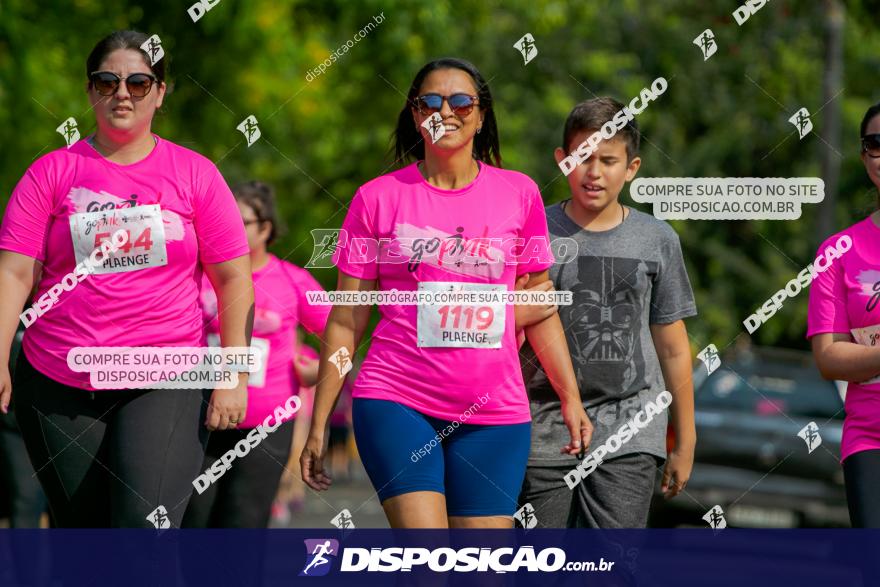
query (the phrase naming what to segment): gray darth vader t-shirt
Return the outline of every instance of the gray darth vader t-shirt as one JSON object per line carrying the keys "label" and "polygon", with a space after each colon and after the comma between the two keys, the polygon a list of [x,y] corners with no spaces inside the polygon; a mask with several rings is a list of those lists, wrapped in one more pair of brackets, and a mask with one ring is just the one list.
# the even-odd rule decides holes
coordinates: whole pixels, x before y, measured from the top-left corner
{"label": "gray darth vader t-shirt", "polygon": [[[650,324],[665,324],[696,315],[695,303],[683,260],[678,236],[667,223],[631,208],[624,222],[610,230],[597,232],[583,230],[566,215],[558,203],[547,208],[548,227],[552,239],[569,238],[577,242],[577,251],[554,246],[557,259],[549,274],[556,291],[572,291],[572,305],[558,307],[583,403],[594,427],[590,451],[599,446],[666,388],[649,328]],[[577,463],[576,457],[559,453],[570,439],[560,413],[560,402],[527,341],[521,351],[524,378],[528,390],[533,421],[529,465],[558,465],[566,462]],[[663,411],[619,449],[613,456],[644,452],[665,458],[667,411]]]}

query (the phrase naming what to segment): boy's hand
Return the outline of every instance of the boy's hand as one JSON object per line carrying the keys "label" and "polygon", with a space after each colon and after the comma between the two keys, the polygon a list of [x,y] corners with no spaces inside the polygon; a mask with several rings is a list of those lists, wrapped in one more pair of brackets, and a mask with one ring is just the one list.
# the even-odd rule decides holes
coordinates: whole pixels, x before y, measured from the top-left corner
{"label": "boy's hand", "polygon": [[572,455],[582,459],[590,444],[593,433],[593,426],[581,403],[579,402],[572,402],[569,404],[565,404],[561,407],[564,422],[569,431],[571,440],[569,444],[563,447],[560,452],[566,454]]}
{"label": "boy's hand", "polygon": [[[556,305],[515,305],[515,324],[516,330],[520,330],[526,327],[542,321],[559,310]],[[549,279],[535,285],[526,291],[553,291],[553,283]],[[527,273],[517,278],[515,285],[515,290],[523,290],[528,282],[531,275]]]}
{"label": "boy's hand", "polygon": [[661,484],[661,489],[666,499],[671,499],[680,493],[685,487],[692,472],[694,456],[694,452],[693,448],[677,448],[669,453],[663,472]]}

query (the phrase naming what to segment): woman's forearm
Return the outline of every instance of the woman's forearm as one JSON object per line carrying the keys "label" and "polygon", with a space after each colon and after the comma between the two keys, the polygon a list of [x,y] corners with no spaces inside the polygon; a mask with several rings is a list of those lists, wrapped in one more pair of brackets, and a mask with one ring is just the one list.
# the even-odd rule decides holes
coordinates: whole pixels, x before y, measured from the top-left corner
{"label": "woman's forearm", "polygon": [[570,356],[560,318],[556,313],[539,322],[525,328],[525,334],[552,386],[563,404],[574,402],[580,402],[580,394],[574,374]]}
{"label": "woman's forearm", "polygon": [[35,261],[18,254],[6,251],[0,251],[0,289],[3,293],[3,304],[0,304],[0,364],[8,365],[12,342],[20,320],[20,315],[30,295],[33,284],[33,268]]}
{"label": "woman's forearm", "polygon": [[217,293],[218,302],[219,332],[222,346],[226,347],[249,346],[252,332],[254,316],[254,296],[251,282],[244,278],[235,278],[223,283]]}
{"label": "woman's forearm", "polygon": [[831,380],[840,380],[858,383],[868,380],[880,374],[880,347],[867,346],[843,340],[836,340],[827,344],[823,344],[817,349],[814,341],[814,355],[820,372],[823,378]]}
{"label": "woman's forearm", "polygon": [[[207,265],[205,269],[217,296],[220,343],[222,347],[249,347],[250,343],[254,317],[254,295],[249,256],[243,256],[222,263]],[[238,377],[238,385],[244,385],[249,377],[248,372],[239,372]]]}
{"label": "woman's forearm", "polygon": [[311,423],[310,434],[322,434],[338,401],[345,377],[342,373],[349,361],[353,360],[358,340],[356,336],[356,327],[352,321],[345,318],[344,314],[352,310],[337,305],[330,313],[321,343],[320,362],[318,368],[318,381],[315,392]]}
{"label": "woman's forearm", "polygon": [[[369,319],[371,307],[366,305],[354,306],[343,305],[333,307],[328,317],[321,345],[319,369],[309,436],[322,436],[338,400],[345,376],[355,356],[357,347],[366,329]],[[376,288],[376,279],[359,279],[339,271],[337,286],[338,291],[370,291]]]}
{"label": "woman's forearm", "polygon": [[222,347],[242,346],[249,346],[250,342],[254,316],[254,295],[249,256],[242,256],[228,261],[203,266],[217,297],[218,305],[219,333]]}

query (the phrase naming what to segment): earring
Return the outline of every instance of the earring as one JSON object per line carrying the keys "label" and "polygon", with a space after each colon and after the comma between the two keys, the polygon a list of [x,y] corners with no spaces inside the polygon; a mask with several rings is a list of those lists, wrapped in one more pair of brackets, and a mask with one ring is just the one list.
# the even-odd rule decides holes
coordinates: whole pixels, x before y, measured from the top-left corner
{"label": "earring", "polygon": [[476,132],[478,135],[481,131],[481,128],[483,127],[478,127],[478,130],[477,128]]}

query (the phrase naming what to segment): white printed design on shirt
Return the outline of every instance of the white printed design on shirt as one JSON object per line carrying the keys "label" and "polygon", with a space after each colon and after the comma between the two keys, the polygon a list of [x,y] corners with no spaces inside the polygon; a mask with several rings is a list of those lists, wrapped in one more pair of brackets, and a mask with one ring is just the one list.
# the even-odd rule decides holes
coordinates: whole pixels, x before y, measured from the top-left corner
{"label": "white printed design on shirt", "polygon": [[[491,348],[501,348],[505,330],[506,308],[504,302],[479,305],[460,304],[440,305],[418,305],[417,321],[418,347]],[[444,292],[475,291],[506,292],[508,287],[504,284],[493,284],[450,282],[419,282],[419,291]]]}
{"label": "white printed design on shirt", "polygon": [[102,263],[93,269],[95,274],[120,273],[167,265],[165,234],[159,204],[132,208],[120,208],[74,214],[69,217],[72,242],[77,263],[83,262],[105,241],[109,241],[114,233],[120,230],[126,231],[128,238],[126,244],[103,259]]}
{"label": "white printed design on shirt", "polygon": [[429,226],[423,228],[405,223],[398,223],[395,227],[396,240],[391,245],[396,248],[394,252],[409,259],[408,268],[411,273],[422,263],[462,275],[481,277],[493,280],[499,279],[505,268],[505,253],[499,246],[502,239],[488,237],[488,227],[484,227],[482,237],[468,237],[464,235],[464,229],[460,226],[454,235]]}
{"label": "white printed design on shirt", "polygon": [[[880,346],[880,324],[871,326],[851,329],[852,335],[856,343],[866,346]],[[880,374],[878,376],[866,381],[860,383],[860,385],[866,385],[880,383]]]}
{"label": "white printed design on shirt", "polygon": [[[138,202],[139,198],[138,194],[131,194],[127,199],[104,191],[96,192],[84,187],[72,187],[67,197],[72,204],[76,213],[93,212],[110,210],[122,208],[133,208],[144,204]],[[161,210],[166,241],[179,241],[184,239],[184,228],[180,216],[175,212],[168,210]]]}

